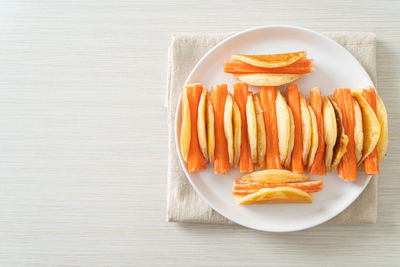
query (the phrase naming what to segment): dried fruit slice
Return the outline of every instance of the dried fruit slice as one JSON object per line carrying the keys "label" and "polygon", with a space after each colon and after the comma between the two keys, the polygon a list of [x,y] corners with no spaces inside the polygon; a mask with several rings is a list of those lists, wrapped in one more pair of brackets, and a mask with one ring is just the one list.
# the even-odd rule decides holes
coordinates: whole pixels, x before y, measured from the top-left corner
{"label": "dried fruit slice", "polygon": [[310,174],[324,175],[326,174],[325,153],[325,137],[323,125],[322,102],[321,91],[319,87],[313,87],[310,92],[310,102],[311,106],[315,113],[318,129],[318,146],[314,161],[310,168]]}
{"label": "dried fruit slice", "polygon": [[355,150],[357,162],[359,162],[360,161],[362,157],[364,133],[363,132],[363,122],[361,110],[359,105],[357,101],[354,99],[353,101],[354,105],[354,109],[355,125],[354,130]]}
{"label": "dried fruit slice", "polygon": [[[354,96],[358,103],[360,107],[362,115],[363,131],[363,142],[362,157],[359,162],[360,165],[365,159],[373,150],[376,146],[379,140],[381,129],[378,118],[373,110],[366,100],[362,95],[362,90],[358,89],[352,90],[352,95]],[[355,138],[356,140],[356,135]]]}
{"label": "dried fruit slice", "polygon": [[299,79],[304,75],[302,74],[274,74],[258,73],[254,73],[252,74],[235,74],[236,77],[241,81],[246,83],[247,84],[255,86],[279,86],[285,84],[290,83]]}
{"label": "dried fruit slice", "polygon": [[181,100],[182,115],[182,119],[180,135],[180,148],[182,157],[185,162],[187,162],[187,158],[189,151],[191,136],[191,125],[190,112],[189,103],[187,95],[187,89],[185,86],[182,91]]}
{"label": "dried fruit slice", "polygon": [[203,90],[202,84],[192,84],[186,86],[187,92],[187,98],[189,103],[191,126],[191,136],[189,150],[187,158],[188,170],[189,172],[193,173],[206,168],[206,160],[201,150],[198,137],[197,121],[198,117],[198,109],[200,100]]}
{"label": "dried fruit slice", "polygon": [[312,136],[312,129],[310,112],[309,112],[306,101],[303,95],[301,93],[300,96],[300,106],[302,122],[302,130],[303,150],[302,154],[303,160],[303,165],[307,167],[307,163],[309,152],[310,152]]}
{"label": "dried fruit slice", "polygon": [[212,93],[208,92],[207,97],[207,107],[206,111],[207,121],[207,146],[209,161],[211,165],[212,167],[214,163],[215,142],[214,120],[214,114],[213,107],[211,101],[211,94]]}
{"label": "dried fruit slice", "polygon": [[234,141],[233,132],[233,125],[232,121],[233,115],[233,101],[231,96],[228,92],[226,99],[224,111],[224,130],[225,136],[227,143],[228,152],[229,158],[229,162],[232,167],[233,164],[234,154],[234,150],[233,139]]}
{"label": "dried fruit slice", "polygon": [[214,173],[219,174],[228,173],[230,170],[230,165],[228,149],[227,141],[225,136],[224,123],[224,114],[226,101],[228,93],[226,84],[214,86],[211,91],[211,101],[213,108],[214,119],[215,141],[214,164]]}
{"label": "dried fruit slice", "polygon": [[357,162],[355,152],[354,130],[355,124],[355,120],[353,98],[352,98],[350,89],[346,88],[342,89],[336,89],[334,93],[334,97],[335,101],[338,105],[343,115],[343,123],[344,129],[349,141],[347,147],[347,151],[343,156],[338,166],[338,174],[342,179],[351,181],[356,179],[357,173]]}
{"label": "dried fruit slice", "polygon": [[257,164],[261,167],[266,168],[266,164],[265,160],[266,156],[266,133],[265,128],[264,117],[260,102],[259,95],[257,94],[255,95],[254,96],[254,103],[256,115],[257,129]]}
{"label": "dried fruit slice", "polygon": [[300,104],[300,98],[297,85],[298,84],[294,83],[287,86],[287,93],[288,103],[292,112],[295,126],[294,145],[292,153],[291,160],[292,171],[296,173],[303,173],[303,145],[302,126],[302,122]]}
{"label": "dried fruit slice", "polygon": [[278,138],[280,161],[281,165],[283,165],[288,155],[290,135],[291,129],[290,127],[289,108],[280,92],[278,92],[276,99],[276,114],[277,120]]}
{"label": "dried fruit slice", "polygon": [[[365,169],[365,173],[367,174],[374,175],[379,174],[379,164],[377,147],[375,146],[373,150],[366,158],[364,162]],[[363,90],[362,93],[363,98],[366,100],[375,114],[376,114],[376,97],[375,90],[371,87]]]}
{"label": "dried fruit slice", "polygon": [[238,167],[241,150],[242,136],[242,123],[240,111],[238,104],[233,99],[233,111],[232,115],[233,125],[233,145],[234,153],[233,166]]}
{"label": "dried fruit slice", "polygon": [[381,132],[377,146],[378,154],[379,161],[380,161],[386,156],[388,141],[388,117],[386,109],[384,104],[382,100],[378,94],[376,94],[376,114],[380,124],[381,128]]}
{"label": "dried fruit slice", "polygon": [[224,62],[224,72],[229,73],[271,73],[294,74],[299,74],[310,73],[314,71],[313,60],[311,59],[301,59],[292,64],[288,66],[275,68],[267,68],[254,66],[240,61],[228,61]]}
{"label": "dried fruit slice", "polygon": [[233,185],[233,189],[232,193],[235,195],[246,195],[254,193],[264,188],[290,187],[299,189],[305,192],[310,193],[317,192],[322,190],[323,180],[313,180],[302,182],[281,183],[277,184],[272,184],[256,182],[247,181],[239,180],[235,180]]}
{"label": "dried fruit slice", "polygon": [[282,169],[280,162],[279,147],[277,123],[276,108],[276,101],[277,91],[275,87],[260,87],[260,98],[261,106],[263,110],[264,119],[266,130],[267,141],[266,158],[266,164],[268,169]]}
{"label": "dried fruit slice", "polygon": [[302,182],[311,180],[309,178],[309,177],[304,174],[298,174],[287,170],[269,169],[271,170],[266,170],[254,172],[245,175],[240,178],[240,180],[243,180],[257,182],[274,184],[279,183]]}
{"label": "dried fruit slice", "polygon": [[[289,146],[288,155],[285,161],[284,166],[287,169],[291,169],[291,159],[294,145],[295,133],[295,125],[294,121],[293,114],[290,108],[289,108],[290,126],[290,135]],[[308,110],[307,111],[308,113]]]}
{"label": "dried fruit slice", "polygon": [[267,68],[271,68],[284,67],[290,65],[299,60],[306,58],[307,54],[304,50],[299,52],[289,53],[276,54],[264,55],[243,55],[237,54],[231,56],[231,60],[237,60],[254,66]]}
{"label": "dried fruit slice", "polygon": [[239,162],[239,168],[240,172],[250,172],[254,171],[253,161],[252,161],[249,142],[248,135],[247,119],[246,112],[246,108],[248,96],[249,93],[247,84],[241,83],[235,83],[234,86],[234,97],[238,105],[240,112],[241,121],[243,122],[241,126],[241,144]]}
{"label": "dried fruit slice", "polygon": [[308,157],[308,163],[307,165],[309,169],[314,162],[315,156],[315,155],[317,151],[319,143],[319,139],[317,122],[315,114],[311,106],[307,105],[308,110],[310,115],[311,121],[312,131],[311,144],[310,151]]}
{"label": "dried fruit slice", "polygon": [[200,147],[204,157],[206,159],[206,163],[208,161],[207,142],[206,120],[206,107],[207,99],[206,101],[207,95],[207,90],[204,86],[202,92],[198,107],[198,116],[197,123],[198,135]]}
{"label": "dried fruit slice", "polygon": [[246,109],[247,126],[248,130],[248,138],[250,146],[251,157],[253,161],[253,163],[257,163],[257,144],[258,140],[257,133],[257,122],[255,108],[254,104],[253,95],[250,91],[247,98]]}
{"label": "dried fruit slice", "polygon": [[279,187],[277,188],[265,188],[260,190],[255,193],[243,196],[238,195],[234,195],[235,202],[239,205],[256,204],[272,204],[295,203],[313,203],[313,197],[312,193],[308,193],[302,190],[296,188],[290,187]]}
{"label": "dried fruit slice", "polygon": [[325,139],[326,148],[325,151],[325,163],[328,169],[330,168],[332,161],[333,153],[333,149],[335,145],[337,137],[337,124],[335,116],[335,113],[332,105],[328,98],[324,97],[326,98],[323,98],[323,115]]}
{"label": "dried fruit slice", "polygon": [[337,137],[335,145],[333,149],[333,153],[332,162],[330,168],[330,170],[335,171],[341,159],[347,150],[348,138],[345,134],[343,125],[342,114],[337,104],[336,103],[333,99],[334,98],[329,97],[329,101],[330,101],[334,110],[335,114],[337,129]]}

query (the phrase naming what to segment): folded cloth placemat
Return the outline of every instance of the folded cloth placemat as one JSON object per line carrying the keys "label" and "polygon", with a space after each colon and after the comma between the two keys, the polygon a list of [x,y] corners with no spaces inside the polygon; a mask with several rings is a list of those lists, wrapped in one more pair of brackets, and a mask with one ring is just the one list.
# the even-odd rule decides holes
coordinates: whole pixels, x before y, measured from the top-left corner
{"label": "folded cloth placemat", "polygon": [[[171,222],[188,222],[222,224],[234,224],[232,222],[213,210],[194,190],[185,175],[180,165],[174,139],[175,111],[179,95],[187,77],[195,65],[207,51],[231,34],[189,34],[186,33],[182,34],[173,34],[171,43],[169,48],[167,97],[166,102],[168,116],[169,140],[168,182],[167,205],[167,220]],[[375,84],[376,86],[376,37],[374,33],[366,32],[325,32],[324,34],[341,44],[357,58],[367,71]],[[344,224],[376,223],[377,215],[377,177],[373,177],[369,184],[356,201],[345,210],[327,223]]]}

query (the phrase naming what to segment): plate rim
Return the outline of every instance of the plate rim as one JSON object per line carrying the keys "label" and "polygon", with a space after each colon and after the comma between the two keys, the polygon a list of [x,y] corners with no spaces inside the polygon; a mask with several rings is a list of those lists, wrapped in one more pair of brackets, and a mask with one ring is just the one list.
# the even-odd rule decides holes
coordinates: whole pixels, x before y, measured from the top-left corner
{"label": "plate rim", "polygon": [[[185,163],[182,158],[178,142],[178,123],[177,119],[181,100],[181,94],[179,94],[175,112],[175,122],[174,129],[175,145],[180,163],[187,179],[196,192],[212,209],[222,216],[235,223],[244,227],[255,230],[266,232],[292,232],[305,230],[322,224],[337,216],[345,210],[358,199],[358,198],[370,182],[373,175],[367,175],[367,180],[358,194],[341,210],[330,217],[324,218],[311,225],[300,227],[293,227],[293,229],[277,230],[268,230],[257,227],[247,225],[240,223],[228,216],[214,206],[210,202],[193,183],[189,177],[190,175],[185,167]],[[192,70],[188,75],[184,83],[185,86],[189,81],[194,72],[195,72],[205,59],[219,47],[233,39],[250,32],[260,30],[272,28],[278,28],[293,29],[307,32],[318,36],[332,43],[349,56],[356,60],[361,67],[361,69],[370,80],[373,85],[373,82],[370,76],[358,59],[353,56],[348,50],[334,40],[316,31],[304,27],[292,25],[280,24],[272,24],[270,25],[256,26],[236,33],[229,36],[221,41],[213,47],[204,55],[203,55],[195,65]],[[374,86],[376,91],[375,84]]]}

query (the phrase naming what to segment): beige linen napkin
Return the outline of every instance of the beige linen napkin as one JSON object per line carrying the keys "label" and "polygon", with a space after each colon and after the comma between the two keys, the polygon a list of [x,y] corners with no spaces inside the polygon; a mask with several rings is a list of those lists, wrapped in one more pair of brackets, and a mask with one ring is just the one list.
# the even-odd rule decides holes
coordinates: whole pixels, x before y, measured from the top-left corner
{"label": "beige linen napkin", "polygon": [[[169,48],[168,69],[168,83],[166,104],[168,111],[169,141],[168,182],[167,211],[167,221],[172,222],[188,222],[222,224],[232,224],[232,222],[216,212],[196,193],[187,179],[180,165],[174,139],[175,111],[179,94],[184,83],[191,70],[203,55],[218,43],[231,34],[188,34],[174,34]],[[374,33],[364,32],[325,32],[324,34],[342,45],[355,56],[368,72],[376,85],[376,38]],[[377,177],[373,177],[368,186],[356,201],[344,211],[326,223],[345,224],[376,223],[377,215]]]}

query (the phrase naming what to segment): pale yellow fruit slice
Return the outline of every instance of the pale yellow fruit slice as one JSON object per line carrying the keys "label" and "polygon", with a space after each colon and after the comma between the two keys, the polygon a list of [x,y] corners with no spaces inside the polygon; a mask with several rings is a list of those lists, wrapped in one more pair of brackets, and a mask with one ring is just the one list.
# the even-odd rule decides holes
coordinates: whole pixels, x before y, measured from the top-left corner
{"label": "pale yellow fruit slice", "polygon": [[208,92],[207,101],[207,113],[207,136],[208,144],[207,142],[208,148],[208,156],[210,164],[213,166],[214,162],[215,142],[214,118],[214,116],[213,107],[211,101],[210,92]]}
{"label": "pale yellow fruit slice", "polygon": [[376,114],[379,121],[380,127],[381,125],[381,131],[379,139],[377,144],[378,156],[380,162],[384,157],[385,157],[387,152],[388,138],[388,116],[387,111],[383,102],[381,98],[377,93],[376,96]]}
{"label": "pale yellow fruit slice", "polygon": [[368,103],[363,97],[361,93],[363,91],[357,90],[352,90],[352,94],[357,101],[360,107],[362,115],[363,131],[363,154],[359,164],[361,164],[365,159],[373,150],[376,146],[378,142],[380,136],[381,128],[377,116]]}
{"label": "pale yellow fruit slice", "polygon": [[290,126],[290,121],[289,112],[287,104],[285,100],[280,92],[277,93],[276,102],[276,110],[277,122],[278,136],[278,140],[280,159],[280,163],[283,165],[287,157],[289,148],[290,132],[291,127]]}
{"label": "pale yellow fruit slice", "polygon": [[278,86],[296,81],[302,77],[302,74],[280,74],[260,73],[257,73],[253,74],[235,74],[236,77],[241,81],[247,84],[255,86]]}
{"label": "pale yellow fruit slice", "polygon": [[266,151],[266,135],[264,119],[263,113],[260,102],[258,94],[254,96],[254,103],[256,115],[257,129],[257,164],[261,167],[266,167],[265,163]]}
{"label": "pale yellow fruit slice", "polygon": [[232,116],[233,122],[233,136],[234,154],[233,165],[237,167],[239,162],[241,146],[241,138],[242,140],[241,133],[241,124],[242,124],[241,120],[241,116],[239,108],[236,102],[232,96],[233,106],[233,112]]}
{"label": "pale yellow fruit slice", "polygon": [[233,165],[234,154],[233,135],[233,125],[232,121],[233,111],[233,103],[232,98],[230,94],[228,94],[226,98],[225,106],[224,111],[224,130],[225,136],[227,143],[229,159],[230,164]]}
{"label": "pale yellow fruit slice", "polygon": [[303,161],[303,165],[307,167],[308,160],[308,156],[310,151],[312,138],[312,131],[311,118],[310,113],[308,109],[307,104],[305,97],[301,94],[300,95],[300,106],[302,122],[302,130],[303,150],[302,155]]}
{"label": "pale yellow fruit slice", "polygon": [[309,154],[308,159],[308,167],[309,169],[312,165],[314,161],[316,152],[318,147],[318,129],[316,117],[314,112],[311,106],[307,105],[307,109],[308,108],[311,120],[312,130],[312,134],[311,145]]}
{"label": "pale yellow fruit slice", "polygon": [[206,161],[208,161],[207,142],[206,120],[206,109],[207,89],[203,87],[202,93],[201,96],[198,107],[198,116],[197,125],[198,137],[200,148],[204,157],[205,157]]}
{"label": "pale yellow fruit slice", "polygon": [[345,135],[342,119],[342,115],[340,109],[336,103],[333,99],[334,98],[329,97],[329,99],[334,109],[336,121],[337,123],[337,137],[335,145],[333,149],[333,153],[332,162],[330,168],[331,171],[335,171],[343,156],[346,153],[347,149],[348,141],[348,137],[349,136]]}
{"label": "pale yellow fruit slice", "polygon": [[337,124],[334,110],[332,105],[328,98],[324,97],[323,100],[323,117],[325,141],[325,159],[326,167],[329,169],[331,165],[332,161],[333,153],[333,149],[336,142],[337,136]]}
{"label": "pale yellow fruit slice", "polygon": [[264,188],[260,190],[255,193],[243,196],[234,195],[235,202],[239,205],[258,204],[273,204],[296,203],[313,203],[313,193],[307,193],[299,189],[291,187],[278,187],[276,188]]}
{"label": "pale yellow fruit slice", "polygon": [[182,91],[181,99],[182,119],[180,135],[180,148],[182,157],[185,162],[187,162],[187,159],[190,145],[191,137],[191,123],[190,112],[189,103],[187,95],[187,90],[185,86]]}
{"label": "pale yellow fruit slice", "polygon": [[301,52],[287,53],[281,54],[259,55],[244,55],[236,54],[231,56],[231,60],[238,60],[249,64],[255,66],[269,68],[285,67],[301,59],[306,58],[307,54],[306,51],[299,51]]}
{"label": "pale yellow fruit slice", "polygon": [[300,174],[294,173],[288,170],[278,169],[268,169],[270,170],[265,170],[253,172],[245,175],[240,178],[242,180],[265,183],[273,184],[280,183],[301,182],[310,180],[308,176],[304,174]]}
{"label": "pale yellow fruit slice", "polygon": [[295,127],[293,114],[291,109],[288,107],[290,122],[290,134],[289,145],[288,154],[284,163],[284,167],[287,169],[291,169],[291,160],[292,152],[294,147],[295,131]]}
{"label": "pale yellow fruit slice", "polygon": [[357,163],[361,160],[363,151],[363,135],[364,137],[363,130],[362,115],[360,107],[358,103],[355,99],[353,99],[354,107],[354,116],[355,120],[354,131],[355,151]]}
{"label": "pale yellow fruit slice", "polygon": [[257,124],[255,108],[253,98],[253,94],[249,93],[247,98],[246,107],[246,117],[247,121],[248,137],[250,148],[251,157],[254,164],[255,163],[257,162]]}

